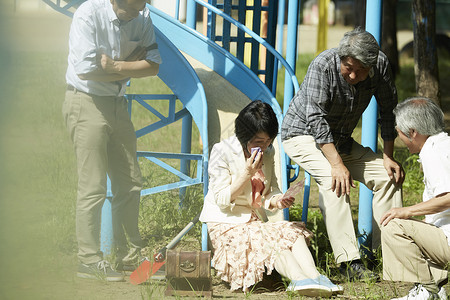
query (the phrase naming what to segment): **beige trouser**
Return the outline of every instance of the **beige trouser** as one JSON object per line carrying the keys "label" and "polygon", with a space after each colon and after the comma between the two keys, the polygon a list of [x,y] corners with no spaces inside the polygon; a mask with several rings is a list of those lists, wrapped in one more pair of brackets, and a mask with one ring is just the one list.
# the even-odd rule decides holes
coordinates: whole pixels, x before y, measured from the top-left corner
{"label": "beige trouser", "polygon": [[[331,173],[331,166],[312,136],[305,136],[294,137],[283,142],[284,149],[287,155],[296,163],[314,177],[319,187],[319,206],[322,212],[330,241],[334,254],[337,263],[344,262],[360,258],[359,248],[357,243],[350,205],[350,198],[346,195],[339,197],[331,189],[332,178]],[[377,248],[380,244],[379,221],[383,213],[393,207],[402,207],[402,192],[401,187],[396,185],[388,176],[383,164],[383,159],[369,148],[364,147],[354,141],[350,155],[340,153],[343,161],[354,179],[364,184],[373,191],[373,217],[372,222],[373,226],[372,247]]]}
{"label": "beige trouser", "polygon": [[383,280],[401,281],[428,284],[438,284],[447,278],[447,271],[444,269],[450,260],[450,249],[447,238],[441,229],[437,227],[417,220],[392,219],[386,226],[382,227],[383,274]]}
{"label": "beige trouser", "polygon": [[142,187],[140,170],[137,162],[136,149],[136,135],[128,113],[126,100],[122,97],[101,97],[86,94],[75,90],[76,91],[67,91],[63,107],[63,115],[74,146],[77,160],[78,184],[76,210],[76,232],[79,250],[78,255],[80,261],[87,264],[96,262],[102,259],[102,253],[100,249],[100,232],[102,207],[106,197],[107,187],[107,173],[110,178],[113,197],[111,201],[114,245],[118,248],[118,256],[125,256],[127,252],[127,235],[131,248],[142,248],[142,242],[138,229],[138,221],[140,193]]}

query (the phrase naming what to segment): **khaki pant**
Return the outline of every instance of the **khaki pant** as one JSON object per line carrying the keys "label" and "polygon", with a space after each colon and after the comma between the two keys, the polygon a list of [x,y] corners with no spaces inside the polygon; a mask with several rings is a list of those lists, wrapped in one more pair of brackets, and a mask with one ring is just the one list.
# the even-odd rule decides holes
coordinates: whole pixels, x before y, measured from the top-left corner
{"label": "khaki pant", "polygon": [[125,256],[127,252],[127,235],[131,248],[142,248],[142,242],[138,229],[138,223],[140,192],[142,187],[140,170],[137,162],[136,149],[136,137],[134,129],[127,111],[127,104],[124,97],[101,97],[86,94],[75,90],[76,91],[67,91],[63,107],[63,115],[74,146],[77,161],[78,181],[76,212],[76,232],[79,250],[78,255],[80,261],[87,264],[96,262],[102,259],[102,253],[100,249],[100,229],[102,207],[106,197],[107,185],[107,173],[110,177],[113,197],[111,201],[114,245],[118,248],[118,256]]}
{"label": "khaki pant", "polygon": [[[349,261],[360,258],[359,250],[352,218],[349,195],[338,197],[331,189],[332,180],[331,173],[331,166],[312,136],[297,136],[283,142],[284,149],[287,155],[296,163],[314,177],[319,187],[319,206],[322,212],[330,241],[334,254],[337,263]],[[379,222],[382,214],[391,208],[402,206],[402,192],[401,187],[396,185],[389,177],[383,163],[383,159],[369,148],[354,142],[350,154],[340,154],[343,161],[354,179],[364,184],[373,191],[373,217],[372,221],[373,225],[372,247],[377,248],[380,244]]]}
{"label": "khaki pant", "polygon": [[450,249],[447,238],[441,229],[437,227],[417,220],[392,219],[386,226],[382,227],[383,274],[383,280],[401,281],[428,284],[438,284],[447,278],[447,272],[445,268],[450,259]]}

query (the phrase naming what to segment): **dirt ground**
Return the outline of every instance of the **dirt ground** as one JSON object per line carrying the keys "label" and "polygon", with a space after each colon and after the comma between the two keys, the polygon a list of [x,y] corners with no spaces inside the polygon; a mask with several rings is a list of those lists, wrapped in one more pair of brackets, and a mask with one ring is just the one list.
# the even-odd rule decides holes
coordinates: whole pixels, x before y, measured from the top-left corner
{"label": "dirt ground", "polygon": [[[35,13],[27,11],[8,15],[10,19],[11,46],[18,51],[38,51],[67,52],[68,35],[71,19],[56,12]],[[60,299],[64,298],[87,299],[162,299],[166,286],[165,281],[155,281],[147,285],[135,286],[128,282],[118,283],[108,283],[103,281],[79,279],[75,277],[75,261],[68,266],[73,270],[73,277],[65,278],[61,282],[59,292],[49,293],[45,299]],[[395,288],[392,283],[383,282],[369,286],[359,283],[338,282],[346,288],[344,295],[337,297],[343,299],[383,299],[383,295],[393,296],[396,288],[400,296],[405,294],[410,285],[405,284],[396,284]],[[241,292],[230,292],[228,286],[214,276],[213,285],[214,298],[231,299],[242,299],[247,297]],[[286,294],[283,287],[276,289],[268,283],[269,289],[260,288],[251,294],[250,299],[274,299],[285,298]],[[300,45],[300,52],[314,52],[310,45],[315,45],[314,38],[315,29],[311,27],[304,27],[299,36],[305,38],[304,43]],[[330,38],[329,46],[335,46],[342,35],[348,28],[331,28],[328,34]],[[399,33],[399,47],[412,39],[412,33]],[[446,116],[449,116],[450,109],[448,92],[444,96]],[[64,287],[75,290],[70,297],[64,291]],[[176,297],[167,297],[167,299],[179,299]]]}
{"label": "dirt ground", "polygon": [[[89,280],[75,279],[77,299],[126,299],[180,299],[176,296],[163,296],[166,289],[166,283],[162,281],[158,281],[142,286],[133,286],[128,281],[123,283],[108,283]],[[260,286],[246,296],[242,291],[230,291],[228,286],[222,282],[216,277],[213,278],[213,298],[226,299],[248,299],[257,300],[280,299],[289,299],[282,282],[278,282],[275,286],[271,286],[271,283],[265,286]],[[333,297],[337,299],[386,299],[394,296],[394,292],[385,292],[393,290],[393,284],[385,282],[370,285],[370,292],[368,292],[368,287],[362,283],[343,283],[344,289],[344,294]],[[397,284],[396,286],[399,296],[406,294],[411,285],[404,284]],[[296,296],[291,299],[315,299],[315,298]],[[199,298],[193,295],[184,298],[190,299]]]}

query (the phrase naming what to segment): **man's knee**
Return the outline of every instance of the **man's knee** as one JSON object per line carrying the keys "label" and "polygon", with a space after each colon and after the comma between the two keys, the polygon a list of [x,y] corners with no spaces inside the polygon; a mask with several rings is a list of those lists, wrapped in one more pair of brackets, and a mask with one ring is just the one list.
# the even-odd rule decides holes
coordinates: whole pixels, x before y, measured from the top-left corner
{"label": "man's knee", "polygon": [[403,232],[403,229],[401,225],[402,219],[392,219],[387,225],[381,226],[380,225],[381,237],[382,241],[384,242],[388,240],[395,235],[396,235]]}

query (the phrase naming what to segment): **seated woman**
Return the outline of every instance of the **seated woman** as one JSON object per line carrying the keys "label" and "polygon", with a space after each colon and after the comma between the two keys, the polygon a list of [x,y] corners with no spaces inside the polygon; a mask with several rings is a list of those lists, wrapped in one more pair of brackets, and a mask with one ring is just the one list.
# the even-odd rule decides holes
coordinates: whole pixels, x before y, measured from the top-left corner
{"label": "seated woman", "polygon": [[[271,210],[287,208],[293,204],[294,197],[284,198],[279,188],[274,168],[274,148],[272,144],[278,132],[278,122],[271,106],[258,100],[250,103],[241,111],[235,121],[235,135],[214,145],[210,155],[209,168],[209,190],[206,196],[200,220],[207,223],[209,236],[214,250],[212,264],[220,278],[229,283],[232,291],[241,288],[245,292],[252,286],[262,280],[264,271],[270,275],[274,268],[283,276],[288,278],[291,282],[288,287],[287,291],[295,291],[302,295],[328,297],[335,293],[343,293],[343,287],[334,284],[326,277],[318,272],[307,244],[312,233],[306,229],[304,223],[283,221],[273,222],[264,222],[266,216],[263,208]],[[262,151],[251,151],[258,146]]]}

